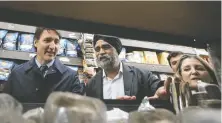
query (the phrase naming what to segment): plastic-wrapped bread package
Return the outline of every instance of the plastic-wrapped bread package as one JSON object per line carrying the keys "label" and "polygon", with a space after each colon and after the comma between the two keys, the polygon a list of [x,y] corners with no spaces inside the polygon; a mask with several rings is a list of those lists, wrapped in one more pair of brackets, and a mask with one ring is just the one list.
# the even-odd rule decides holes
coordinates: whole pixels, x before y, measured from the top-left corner
{"label": "plastic-wrapped bread package", "polygon": [[7,81],[7,80],[12,68],[13,68],[14,64],[14,62],[5,60],[0,60],[0,80]]}
{"label": "plastic-wrapped bread package", "polygon": [[67,40],[67,50],[66,55],[70,57],[78,57],[77,52],[78,44],[77,40],[73,40],[69,39],[71,40]]}
{"label": "plastic-wrapped bread package", "polygon": [[144,51],[145,63],[150,64],[159,64],[159,63],[156,52],[148,51]]}
{"label": "plastic-wrapped bread package", "polygon": [[6,30],[0,30],[0,46],[2,44],[3,40],[3,39],[6,35],[8,31]]}
{"label": "plastic-wrapped bread package", "polygon": [[133,57],[134,61],[134,62],[139,63],[145,63],[144,55],[142,51],[133,51],[134,59]]}
{"label": "plastic-wrapped bread package", "polygon": [[18,50],[28,52],[35,52],[35,49],[33,45],[34,37],[34,35],[32,34],[21,34],[20,36],[19,34],[18,43]]}
{"label": "plastic-wrapped bread package", "polygon": [[58,54],[56,55],[62,56],[66,56],[67,43],[67,39],[62,38],[61,40],[60,38],[60,47],[58,51]]}
{"label": "plastic-wrapped bread package", "polygon": [[16,46],[18,35],[20,33],[16,32],[9,32],[11,33],[7,33],[3,41],[3,49],[10,50],[16,50]]}
{"label": "plastic-wrapped bread package", "polygon": [[169,54],[169,53],[166,52],[162,52],[158,54],[158,59],[160,64],[165,65],[169,65],[167,58]]}

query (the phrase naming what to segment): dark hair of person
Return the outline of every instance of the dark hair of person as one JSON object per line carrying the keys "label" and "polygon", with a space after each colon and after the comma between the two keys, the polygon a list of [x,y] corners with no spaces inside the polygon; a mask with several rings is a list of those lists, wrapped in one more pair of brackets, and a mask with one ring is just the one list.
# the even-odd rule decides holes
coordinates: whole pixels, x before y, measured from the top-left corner
{"label": "dark hair of person", "polygon": [[[51,28],[39,27],[37,27],[34,35],[34,42],[32,43],[34,43],[39,40],[43,32],[43,31],[47,30],[48,31],[54,31],[59,37],[60,40],[61,36],[59,32],[55,29]],[[35,50],[38,50],[36,48],[35,46]]]}
{"label": "dark hair of person", "polygon": [[179,55],[182,55],[183,53],[179,51],[174,51],[176,52],[170,52],[167,58],[169,65],[171,66],[170,60],[172,60],[170,59]]}

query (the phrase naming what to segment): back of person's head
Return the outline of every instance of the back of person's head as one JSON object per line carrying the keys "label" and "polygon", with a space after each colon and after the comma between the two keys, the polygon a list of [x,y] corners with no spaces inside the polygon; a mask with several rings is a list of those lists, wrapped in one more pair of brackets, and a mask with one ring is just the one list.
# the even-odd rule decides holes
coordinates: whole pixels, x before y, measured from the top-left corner
{"label": "back of person's head", "polygon": [[185,110],[179,113],[181,114],[178,114],[177,119],[178,117],[178,122],[181,123],[221,123],[221,111],[219,109],[215,109],[199,108],[189,108],[187,109],[183,109]]}
{"label": "back of person's head", "polygon": [[42,122],[44,111],[44,109],[40,108],[37,108],[29,110],[23,114],[23,118],[28,120],[35,121],[37,123],[38,123]]}
{"label": "back of person's head", "polygon": [[46,102],[44,110],[44,123],[58,123],[60,122],[58,121],[63,121],[59,123],[104,123],[106,122],[106,108],[104,103],[99,100],[95,98],[87,97],[67,92],[53,92],[55,93],[50,94]]}
{"label": "back of person's head", "polygon": [[0,110],[0,123],[36,123],[30,120],[27,120],[23,119],[22,115],[17,113],[12,110]]}
{"label": "back of person's head", "polygon": [[23,107],[20,102],[19,102],[10,95],[9,94],[1,93],[0,96],[0,111],[12,110],[13,111],[19,114],[20,114],[22,113]]}
{"label": "back of person's head", "polygon": [[128,123],[174,123],[178,122],[175,120],[177,120],[175,115],[171,112],[165,109],[157,109],[148,111],[141,112],[137,112],[137,111],[133,112],[132,111],[129,115]]}

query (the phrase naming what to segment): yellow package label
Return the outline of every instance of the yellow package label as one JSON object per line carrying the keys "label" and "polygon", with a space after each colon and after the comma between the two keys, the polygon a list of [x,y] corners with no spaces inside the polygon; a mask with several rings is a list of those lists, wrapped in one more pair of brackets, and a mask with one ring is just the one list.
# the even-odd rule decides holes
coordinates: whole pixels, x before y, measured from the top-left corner
{"label": "yellow package label", "polygon": [[169,65],[167,58],[169,54],[169,53],[166,52],[162,52],[158,54],[158,59],[160,64],[165,65]]}
{"label": "yellow package label", "polygon": [[145,63],[150,64],[159,64],[158,58],[157,57],[156,52],[148,51],[144,51],[144,55]]}

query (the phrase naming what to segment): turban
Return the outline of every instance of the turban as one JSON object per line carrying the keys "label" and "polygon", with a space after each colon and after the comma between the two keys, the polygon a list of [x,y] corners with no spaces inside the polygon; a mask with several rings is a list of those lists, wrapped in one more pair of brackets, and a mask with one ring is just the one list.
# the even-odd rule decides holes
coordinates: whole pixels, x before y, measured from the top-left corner
{"label": "turban", "polygon": [[93,40],[93,42],[94,48],[96,43],[98,40],[103,40],[113,46],[116,50],[119,55],[122,49],[122,44],[119,38],[111,36],[101,35],[95,34]]}

